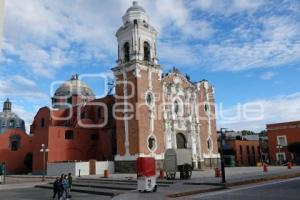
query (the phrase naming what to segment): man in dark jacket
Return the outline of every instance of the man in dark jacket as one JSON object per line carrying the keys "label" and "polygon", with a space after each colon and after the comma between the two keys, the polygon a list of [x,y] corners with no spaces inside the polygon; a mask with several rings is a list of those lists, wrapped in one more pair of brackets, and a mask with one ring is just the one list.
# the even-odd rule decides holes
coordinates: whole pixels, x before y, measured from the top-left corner
{"label": "man in dark jacket", "polygon": [[53,199],[55,199],[56,195],[58,196],[58,200],[59,200],[61,196],[60,197],[61,191],[60,193],[61,185],[60,180],[58,176],[53,184]]}
{"label": "man in dark jacket", "polygon": [[70,172],[68,175],[69,191],[68,192],[71,197],[71,192],[73,180],[72,174]]}

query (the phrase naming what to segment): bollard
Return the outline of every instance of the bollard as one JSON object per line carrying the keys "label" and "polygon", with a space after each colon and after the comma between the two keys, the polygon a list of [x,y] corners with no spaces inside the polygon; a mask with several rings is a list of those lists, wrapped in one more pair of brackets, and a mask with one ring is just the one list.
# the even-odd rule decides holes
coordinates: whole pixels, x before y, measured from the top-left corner
{"label": "bollard", "polygon": [[219,168],[215,168],[215,177],[221,177],[221,173]]}
{"label": "bollard", "polygon": [[160,174],[159,177],[160,179],[164,179],[164,170],[160,170]]}
{"label": "bollard", "polygon": [[264,172],[268,172],[268,166],[265,162],[263,165],[263,170]]}
{"label": "bollard", "polygon": [[288,169],[292,169],[292,163],[290,162],[287,163]]}
{"label": "bollard", "polygon": [[81,170],[79,168],[79,177],[81,177]]}
{"label": "bollard", "polygon": [[104,178],[108,178],[109,176],[109,171],[108,170],[104,170]]}

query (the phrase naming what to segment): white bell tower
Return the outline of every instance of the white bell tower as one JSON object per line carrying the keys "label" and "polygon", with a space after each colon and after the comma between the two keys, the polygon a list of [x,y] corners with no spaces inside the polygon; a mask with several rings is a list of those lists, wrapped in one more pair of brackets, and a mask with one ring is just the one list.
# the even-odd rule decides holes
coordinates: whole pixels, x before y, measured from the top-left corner
{"label": "white bell tower", "polygon": [[149,18],[146,14],[145,10],[140,6],[139,7],[138,2],[134,1],[132,6],[128,9],[123,17],[123,25],[117,31],[116,35],[118,42],[118,58],[117,63],[120,64],[127,63],[131,61],[144,61],[148,62],[152,64],[157,64],[156,49],[156,45],[157,31],[149,23]]}

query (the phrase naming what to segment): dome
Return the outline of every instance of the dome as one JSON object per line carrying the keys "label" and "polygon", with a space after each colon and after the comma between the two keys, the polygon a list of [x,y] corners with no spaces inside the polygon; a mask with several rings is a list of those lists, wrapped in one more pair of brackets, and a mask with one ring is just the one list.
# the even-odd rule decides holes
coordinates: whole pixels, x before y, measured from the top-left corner
{"label": "dome", "polygon": [[140,6],[139,6],[137,1],[133,1],[133,5],[127,10],[127,13],[133,11],[137,11],[135,12],[139,11],[142,12],[146,12],[144,8]]}
{"label": "dome", "polygon": [[90,87],[85,83],[78,79],[78,75],[76,74],[77,75],[73,75],[72,78],[64,83],[55,91],[54,96],[60,97],[65,96],[77,96],[91,97],[95,97],[95,95]]}
{"label": "dome", "polygon": [[25,123],[18,115],[13,112],[11,112],[11,103],[8,98],[4,103],[3,108],[3,112],[0,112],[0,134],[4,133],[7,129],[16,129],[14,128],[22,129],[25,133]]}

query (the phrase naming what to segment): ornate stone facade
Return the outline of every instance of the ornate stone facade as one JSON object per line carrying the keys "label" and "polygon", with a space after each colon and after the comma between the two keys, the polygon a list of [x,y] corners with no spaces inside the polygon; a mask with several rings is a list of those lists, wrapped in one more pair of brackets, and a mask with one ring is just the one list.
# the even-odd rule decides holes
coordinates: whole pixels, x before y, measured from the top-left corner
{"label": "ornate stone facade", "polygon": [[212,165],[212,159],[219,158],[216,131],[215,111],[214,102],[214,88],[205,80],[194,83],[184,76],[176,68],[167,74],[163,74],[162,69],[158,62],[156,51],[156,43],[157,31],[149,23],[149,19],[144,9],[134,2],[132,7],[129,8],[123,17],[123,24],[116,34],[118,41],[118,55],[117,66],[112,69],[116,78],[116,107],[124,112],[117,112],[118,119],[116,121],[118,155],[116,155],[115,160],[122,162],[134,161],[138,156],[152,156],[159,160],[163,160],[165,150],[169,148],[188,148],[192,149],[194,165],[197,169],[206,159],[210,159],[209,164]]}

